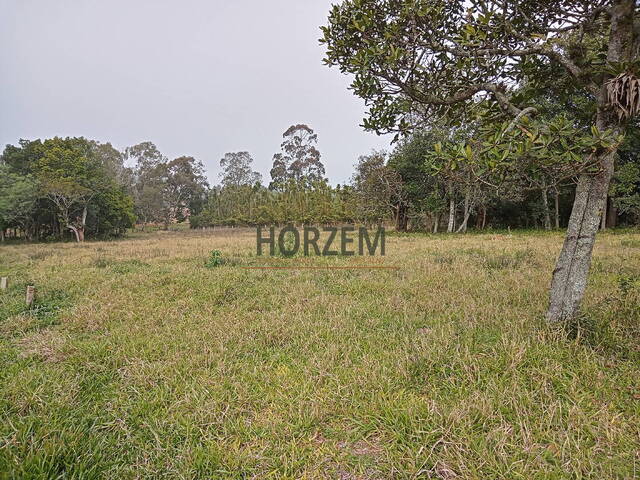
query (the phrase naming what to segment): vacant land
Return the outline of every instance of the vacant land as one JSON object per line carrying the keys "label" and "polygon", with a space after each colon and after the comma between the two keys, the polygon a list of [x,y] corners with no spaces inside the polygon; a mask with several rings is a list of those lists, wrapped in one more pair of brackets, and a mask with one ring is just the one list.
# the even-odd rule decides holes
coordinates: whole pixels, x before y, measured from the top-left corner
{"label": "vacant land", "polygon": [[[543,320],[550,274],[562,241],[561,233],[491,234],[459,236],[389,236],[386,257],[255,258],[255,231],[247,230],[206,232],[153,232],[116,242],[0,246],[0,275],[11,277],[8,291],[0,293],[0,478],[322,478],[353,479],[429,478],[636,478],[640,473],[640,234],[631,232],[605,233],[598,238],[583,319],[568,332],[548,327]],[[399,266],[400,270],[246,270],[245,265],[356,265],[370,263]],[[37,305],[25,311],[24,294],[26,284],[37,285]],[[205,264],[211,250],[220,250],[224,264],[208,269]]]}

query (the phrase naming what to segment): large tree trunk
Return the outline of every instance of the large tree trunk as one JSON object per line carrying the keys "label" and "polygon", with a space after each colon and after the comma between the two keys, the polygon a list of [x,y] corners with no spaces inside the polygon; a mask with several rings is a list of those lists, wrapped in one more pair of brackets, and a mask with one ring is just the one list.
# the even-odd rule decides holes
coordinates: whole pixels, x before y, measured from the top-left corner
{"label": "large tree trunk", "polygon": [[86,221],[87,217],[88,209],[87,205],[85,204],[82,215],[81,220],[80,228],[81,234],[81,241],[84,241],[85,237]]}
{"label": "large tree trunk", "polygon": [[585,291],[591,260],[592,252],[601,217],[612,172],[613,153],[608,153],[602,162],[604,170],[596,176],[582,175],[578,181],[574,203],[567,230],[565,241],[554,270],[551,286],[549,308],[547,314],[548,320],[555,322],[571,320],[576,317]]}
{"label": "large tree trunk", "polygon": [[73,232],[78,243],[83,242],[85,238],[85,229],[87,213],[87,206],[85,205],[83,212],[81,217],[76,217],[76,224],[73,224],[67,221],[67,227]]}

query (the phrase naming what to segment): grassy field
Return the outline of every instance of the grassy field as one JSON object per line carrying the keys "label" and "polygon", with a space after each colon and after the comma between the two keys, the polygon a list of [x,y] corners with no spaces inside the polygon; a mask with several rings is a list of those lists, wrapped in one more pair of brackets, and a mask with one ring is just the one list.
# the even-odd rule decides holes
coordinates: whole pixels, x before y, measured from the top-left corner
{"label": "grassy field", "polygon": [[[598,238],[583,318],[567,332],[548,327],[543,320],[551,269],[562,242],[562,233],[539,233],[388,236],[385,258],[255,258],[255,230],[219,230],[210,232],[152,232],[112,242],[18,245],[0,246],[0,275],[10,277],[10,290],[0,294],[0,478],[344,479],[582,479],[638,478],[640,468],[640,233],[607,232]],[[365,263],[399,266],[400,270],[246,270],[245,265],[357,265]],[[37,304],[30,310],[24,310],[25,285],[37,286]],[[225,264],[210,269],[204,266],[210,250],[220,250]]]}

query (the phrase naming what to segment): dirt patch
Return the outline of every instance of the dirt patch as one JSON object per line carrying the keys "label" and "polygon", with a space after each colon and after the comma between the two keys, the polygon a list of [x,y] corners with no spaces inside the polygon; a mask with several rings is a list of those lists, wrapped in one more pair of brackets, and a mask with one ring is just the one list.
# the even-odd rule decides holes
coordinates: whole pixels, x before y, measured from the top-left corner
{"label": "dirt patch", "polygon": [[453,470],[447,465],[443,462],[440,461],[435,464],[434,470],[438,477],[444,480],[450,480],[458,477],[457,473]]}
{"label": "dirt patch", "polygon": [[379,457],[384,451],[381,445],[374,439],[369,439],[365,440],[360,440],[350,445],[345,442],[338,443],[338,447],[346,450],[350,453],[357,456],[366,456]]}
{"label": "dirt patch", "polygon": [[47,329],[24,336],[16,341],[16,346],[20,349],[19,358],[27,358],[35,356],[40,358],[46,362],[59,362],[64,360],[67,355],[64,349],[67,339],[58,330]]}

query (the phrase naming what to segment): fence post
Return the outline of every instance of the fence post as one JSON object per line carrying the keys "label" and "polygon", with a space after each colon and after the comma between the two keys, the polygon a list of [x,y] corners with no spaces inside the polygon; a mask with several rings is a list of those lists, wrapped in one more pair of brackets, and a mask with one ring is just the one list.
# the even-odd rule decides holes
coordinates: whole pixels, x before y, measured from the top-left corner
{"label": "fence post", "polygon": [[8,278],[6,277],[0,277],[0,290],[6,290],[8,287]]}

